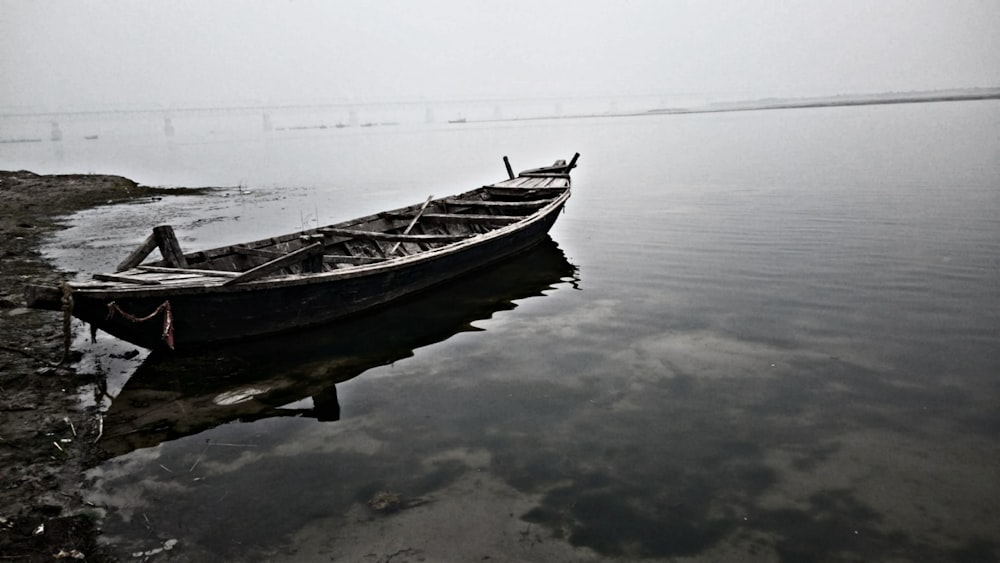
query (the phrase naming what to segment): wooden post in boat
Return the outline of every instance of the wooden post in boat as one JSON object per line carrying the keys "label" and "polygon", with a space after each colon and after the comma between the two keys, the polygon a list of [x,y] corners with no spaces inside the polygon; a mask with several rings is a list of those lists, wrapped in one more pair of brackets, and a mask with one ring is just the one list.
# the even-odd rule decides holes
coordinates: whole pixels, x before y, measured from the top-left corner
{"label": "wooden post in boat", "polygon": [[580,155],[580,153],[576,152],[578,153],[575,153],[570,162],[567,166],[566,169],[566,173],[569,173],[576,165],[576,163]]}
{"label": "wooden post in boat", "polygon": [[153,233],[156,239],[157,245],[164,259],[170,267],[186,268],[188,266],[179,243],[171,226],[169,225],[161,225],[153,228]]}
{"label": "wooden post in boat", "polygon": [[[321,273],[323,270],[323,254],[319,253],[305,258],[302,262],[302,269],[303,273]],[[319,234],[317,235],[303,235],[299,237],[303,243],[303,247],[309,246],[316,243],[324,243],[325,235]]]}
{"label": "wooden post in boat", "polygon": [[121,272],[138,266],[154,249],[158,248],[167,264],[172,267],[187,268],[187,263],[171,225],[161,225],[154,228],[151,235],[117,267],[116,271]]}
{"label": "wooden post in boat", "polygon": [[507,156],[503,156],[503,160],[509,177],[509,179],[514,179],[515,177],[512,167]]}
{"label": "wooden post in boat", "polygon": [[[409,233],[434,197],[432,194],[427,199],[423,204],[417,214],[412,220],[402,234],[405,235]],[[396,243],[388,253],[390,255],[395,254],[398,249],[402,243],[402,241]]]}

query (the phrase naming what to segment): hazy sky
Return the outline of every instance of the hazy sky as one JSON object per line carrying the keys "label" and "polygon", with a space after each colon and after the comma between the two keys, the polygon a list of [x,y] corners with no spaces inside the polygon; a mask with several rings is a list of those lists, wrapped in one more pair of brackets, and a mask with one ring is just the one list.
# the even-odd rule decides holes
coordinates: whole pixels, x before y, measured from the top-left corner
{"label": "hazy sky", "polygon": [[691,0],[546,1],[542,0],[351,0],[250,0],[110,1],[0,0],[0,105],[51,109],[128,104],[289,103],[308,101],[535,97],[637,93],[713,95],[719,97],[832,94],[1000,85],[1000,0]]}

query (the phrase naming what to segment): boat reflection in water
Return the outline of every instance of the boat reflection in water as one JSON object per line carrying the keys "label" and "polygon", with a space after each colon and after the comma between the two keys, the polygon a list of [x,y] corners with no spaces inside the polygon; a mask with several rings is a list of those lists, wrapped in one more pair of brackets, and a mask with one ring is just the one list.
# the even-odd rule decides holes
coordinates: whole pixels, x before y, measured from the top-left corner
{"label": "boat reflection in water", "polygon": [[476,330],[470,323],[491,317],[496,312],[515,308],[513,301],[539,295],[563,281],[576,285],[577,271],[549,237],[523,254],[375,312],[329,326],[185,354],[153,352],[131,377],[108,408],[104,418],[104,432],[98,445],[111,457],[197,433],[234,420],[249,421],[281,416],[306,416],[325,421],[339,420],[340,411],[336,385],[371,369],[411,356],[415,349],[447,339],[460,332]]}

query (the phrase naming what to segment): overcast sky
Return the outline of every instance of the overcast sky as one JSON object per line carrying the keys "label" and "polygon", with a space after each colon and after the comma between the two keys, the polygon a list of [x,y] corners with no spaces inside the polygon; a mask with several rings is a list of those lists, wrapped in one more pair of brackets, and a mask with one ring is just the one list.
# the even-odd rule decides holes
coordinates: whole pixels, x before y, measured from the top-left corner
{"label": "overcast sky", "polygon": [[308,101],[508,98],[615,94],[708,95],[733,98],[878,92],[1000,85],[1000,0],[750,0],[484,1],[462,0],[248,0],[110,1],[0,0],[0,105],[54,109],[137,104],[184,105],[207,103],[294,103]]}

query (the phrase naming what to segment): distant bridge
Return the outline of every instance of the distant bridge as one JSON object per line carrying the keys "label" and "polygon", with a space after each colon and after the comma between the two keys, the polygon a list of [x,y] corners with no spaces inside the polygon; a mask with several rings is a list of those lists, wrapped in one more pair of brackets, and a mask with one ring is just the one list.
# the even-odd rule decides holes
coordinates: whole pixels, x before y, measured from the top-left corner
{"label": "distant bridge", "polygon": [[229,104],[155,105],[117,108],[77,109],[0,108],[0,119],[13,120],[95,119],[134,116],[256,115],[267,114],[324,112],[342,110],[359,112],[388,109],[424,109],[430,111],[457,107],[490,109],[514,107],[544,106],[555,108],[581,105],[611,109],[624,106],[647,105],[651,110],[679,97],[692,98],[698,95],[654,94],[604,94],[596,95],[564,97],[550,96],[534,96],[511,98],[489,98],[417,99],[413,98],[395,99],[337,100],[294,103]]}

